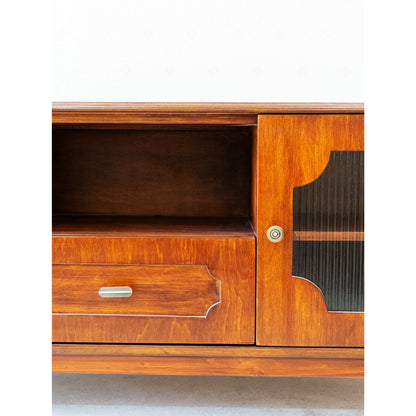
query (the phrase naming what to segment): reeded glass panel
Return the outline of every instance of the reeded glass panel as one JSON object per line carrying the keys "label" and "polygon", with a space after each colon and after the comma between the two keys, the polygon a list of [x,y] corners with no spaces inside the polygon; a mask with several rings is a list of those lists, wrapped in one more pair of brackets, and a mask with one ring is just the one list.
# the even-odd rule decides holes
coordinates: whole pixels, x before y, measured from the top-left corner
{"label": "reeded glass panel", "polygon": [[293,248],[293,263],[292,272],[293,276],[305,278],[318,286],[322,292],[329,311],[364,311],[364,151],[332,151],[327,167],[316,180],[306,185],[294,188],[293,193],[293,227],[294,231]]}

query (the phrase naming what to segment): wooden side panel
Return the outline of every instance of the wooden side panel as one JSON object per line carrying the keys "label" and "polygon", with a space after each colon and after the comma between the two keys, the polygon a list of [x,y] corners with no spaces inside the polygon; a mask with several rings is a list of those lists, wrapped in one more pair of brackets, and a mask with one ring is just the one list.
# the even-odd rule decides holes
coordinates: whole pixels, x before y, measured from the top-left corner
{"label": "wooden side panel", "polygon": [[364,355],[362,349],[291,348],[278,348],[210,346],[189,346],[83,345],[54,344],[53,349],[53,372],[95,373],[140,374],[210,375],[267,376],[275,376],[362,377],[364,373]]}
{"label": "wooden side panel", "polygon": [[[363,346],[364,330],[364,315],[360,313],[344,313],[328,312],[325,302],[319,289],[308,281],[292,277],[293,201],[293,187],[307,184],[316,179],[326,167],[332,150],[363,150],[364,144],[363,115],[260,115],[259,120],[259,157],[258,213],[257,306],[257,341],[258,345],[356,347]],[[284,230],[284,239],[278,243],[271,243],[266,236],[266,231],[272,225],[280,225]]]}
{"label": "wooden side panel", "polygon": [[[53,313],[65,315],[77,314],[114,315],[184,316],[205,318],[211,308],[220,303],[220,281],[211,275],[206,266],[200,265],[163,266],[129,265],[125,266],[117,265],[54,265],[53,270],[53,288],[52,293]],[[129,297],[100,297],[99,290],[104,287],[127,287],[133,290]]]}
{"label": "wooden side panel", "polygon": [[[221,282],[220,296],[222,301],[213,307],[205,317],[130,316],[110,315],[99,316],[91,315],[54,315],[53,322],[53,342],[150,343],[254,344],[255,331],[255,238],[238,239],[178,238],[68,237],[53,236],[53,263],[58,264],[95,264],[110,268],[110,264],[145,266],[166,266],[166,270],[174,266],[205,266],[216,280]],[[163,310],[162,305],[167,299],[160,293],[158,309]],[[202,279],[194,274],[193,278]],[[211,298],[207,303],[214,302]],[[135,313],[137,309],[130,310]]]}
{"label": "wooden side panel", "polygon": [[251,218],[254,231],[257,235],[257,221],[258,209],[257,205],[258,189],[258,138],[257,127],[253,127],[252,151],[252,164],[251,187]]}

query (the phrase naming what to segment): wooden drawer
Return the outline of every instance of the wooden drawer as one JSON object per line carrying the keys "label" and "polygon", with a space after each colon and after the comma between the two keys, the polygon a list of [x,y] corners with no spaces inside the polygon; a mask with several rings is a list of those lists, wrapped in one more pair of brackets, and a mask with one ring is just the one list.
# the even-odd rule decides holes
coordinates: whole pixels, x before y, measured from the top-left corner
{"label": "wooden drawer", "polygon": [[206,265],[175,265],[169,266],[153,265],[53,265],[53,310],[55,314],[98,315],[157,316],[193,317],[206,318],[210,309],[220,303],[221,282],[211,275]]}
{"label": "wooden drawer", "polygon": [[[55,237],[53,242],[54,256],[53,277],[53,342],[165,343],[213,343],[253,344],[255,333],[255,238],[119,238]],[[128,297],[101,297],[98,291],[103,288],[128,287],[133,293]]]}

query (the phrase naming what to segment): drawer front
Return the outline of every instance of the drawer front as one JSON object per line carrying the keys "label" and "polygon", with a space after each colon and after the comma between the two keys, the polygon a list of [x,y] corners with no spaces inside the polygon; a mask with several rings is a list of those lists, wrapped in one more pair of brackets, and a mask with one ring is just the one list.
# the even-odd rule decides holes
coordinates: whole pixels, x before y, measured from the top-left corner
{"label": "drawer front", "polygon": [[205,318],[211,308],[220,303],[220,288],[221,282],[211,275],[206,265],[174,265],[170,266],[156,265],[53,265],[53,313],[63,315],[105,315],[197,317]]}
{"label": "drawer front", "polygon": [[255,239],[153,238],[99,238],[53,237],[53,342],[159,343],[254,344],[255,334]]}

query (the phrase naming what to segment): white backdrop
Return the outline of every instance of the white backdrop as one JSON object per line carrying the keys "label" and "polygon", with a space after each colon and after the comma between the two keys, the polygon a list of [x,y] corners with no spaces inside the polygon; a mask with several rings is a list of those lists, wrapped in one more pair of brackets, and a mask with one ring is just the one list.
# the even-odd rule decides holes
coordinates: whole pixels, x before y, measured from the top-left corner
{"label": "white backdrop", "polygon": [[292,101],[363,102],[363,0],[104,0],[54,0],[53,65],[53,101]]}

